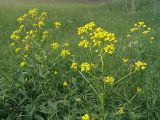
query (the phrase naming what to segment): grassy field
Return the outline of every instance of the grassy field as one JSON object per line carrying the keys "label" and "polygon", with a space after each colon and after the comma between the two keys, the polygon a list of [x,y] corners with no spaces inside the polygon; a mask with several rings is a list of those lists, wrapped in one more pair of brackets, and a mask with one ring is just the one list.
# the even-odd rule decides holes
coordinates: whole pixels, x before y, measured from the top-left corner
{"label": "grassy field", "polygon": [[[160,112],[159,108],[160,104],[160,45],[160,11],[160,1],[156,0],[154,1],[146,0],[138,1],[136,10],[132,12],[130,2],[127,2],[127,7],[125,0],[119,0],[103,2],[79,2],[75,1],[69,2],[41,1],[0,0],[0,119],[5,120],[93,120],[160,120]],[[21,33],[21,37],[19,41],[11,40],[11,35],[15,30],[19,29],[20,24],[16,19],[34,8],[37,8],[39,13],[45,12],[49,15],[45,18],[45,26],[41,28],[33,28],[31,23],[35,20],[28,20],[25,24],[26,30]],[[95,22],[96,26],[102,28],[107,31],[115,34],[116,39],[106,41],[97,47],[92,46],[93,42],[89,36],[90,29],[88,32],[78,35],[77,31],[79,27],[91,22]],[[29,45],[29,49],[15,53],[17,48],[23,49],[23,43]],[[105,44],[114,45],[115,49],[110,48],[111,51],[105,50]],[[142,35],[141,30],[147,29],[143,25],[145,25],[149,28],[149,33]],[[30,38],[29,42],[21,42],[28,33]],[[80,41],[85,39],[89,42],[89,46],[87,43],[80,45]],[[69,50],[69,54],[62,55],[62,50]],[[138,61],[148,65],[136,66]],[[138,31],[130,29],[139,25]],[[58,26],[54,25],[55,22],[62,23]],[[56,42],[59,46],[56,47],[52,44]],[[138,22],[144,22],[142,27]],[[83,63],[87,64],[83,68]],[[10,45],[14,42],[15,46]],[[33,34],[29,31],[33,30]],[[44,31],[48,31],[45,35]],[[23,55],[27,55],[26,59]]]}

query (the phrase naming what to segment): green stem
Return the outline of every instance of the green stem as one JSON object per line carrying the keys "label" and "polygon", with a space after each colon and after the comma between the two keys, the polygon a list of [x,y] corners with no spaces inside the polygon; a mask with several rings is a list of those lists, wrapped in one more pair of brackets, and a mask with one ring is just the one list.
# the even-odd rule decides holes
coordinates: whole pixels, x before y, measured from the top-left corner
{"label": "green stem", "polygon": [[101,57],[101,65],[102,77],[104,77],[104,66],[103,55]]}
{"label": "green stem", "polygon": [[[104,116],[105,112],[104,107],[104,99],[105,89],[105,85],[103,84],[102,92],[99,96],[100,106],[100,110],[102,118],[102,120],[105,120]],[[100,58],[101,62],[101,66],[102,78],[104,78],[104,62],[103,57],[104,59],[104,54],[100,56],[102,57]]]}
{"label": "green stem", "polygon": [[136,72],[136,70],[132,71],[131,73],[131,71],[126,75],[118,80],[119,81],[116,81],[114,85],[118,83],[127,77]]}
{"label": "green stem", "polygon": [[91,87],[96,94],[98,96],[99,96],[98,92],[96,90],[88,80],[83,74],[82,72],[78,71],[80,74],[86,81]]}

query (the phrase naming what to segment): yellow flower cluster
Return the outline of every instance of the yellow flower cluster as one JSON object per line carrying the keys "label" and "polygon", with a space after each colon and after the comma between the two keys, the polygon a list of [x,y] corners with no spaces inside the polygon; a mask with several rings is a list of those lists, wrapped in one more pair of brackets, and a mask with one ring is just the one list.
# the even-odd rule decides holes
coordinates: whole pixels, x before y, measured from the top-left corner
{"label": "yellow flower cluster", "polygon": [[[28,56],[29,52],[29,51],[32,47],[31,46],[36,43],[35,41],[35,37],[38,38],[37,40],[39,43],[38,39],[46,39],[48,36],[48,31],[41,32],[41,28],[45,26],[44,22],[47,16],[47,13],[45,12],[40,13],[39,14],[38,9],[35,8],[30,10],[29,11],[17,19],[17,20],[20,24],[17,30],[15,30],[10,36],[11,41],[12,39],[11,46],[15,48],[15,53],[17,53],[19,57],[19,60],[24,62],[19,63],[21,67],[25,65],[27,61],[26,60]],[[41,34],[42,32],[42,35],[38,35]]]}
{"label": "yellow flower cluster", "polygon": [[28,11],[28,15],[32,17],[36,17],[38,12],[38,9],[34,8],[35,9],[32,9]]}
{"label": "yellow flower cluster", "polygon": [[68,47],[69,45],[69,43],[64,43],[63,45],[64,47]]}
{"label": "yellow flower cluster", "polygon": [[15,51],[15,53],[17,53],[22,49],[20,48],[16,48]]}
{"label": "yellow flower cluster", "polygon": [[94,26],[95,28],[95,23],[93,22],[91,22],[83,26],[78,28],[78,35],[85,33],[89,31],[93,30]]}
{"label": "yellow flower cluster", "polygon": [[142,88],[138,87],[137,86],[136,91],[138,94],[139,94],[143,92]]}
{"label": "yellow flower cluster", "polygon": [[20,38],[19,34],[21,31],[20,30],[22,29],[18,30],[12,33],[10,37],[10,39],[14,40],[15,41],[20,40]]}
{"label": "yellow flower cluster", "polygon": [[53,23],[56,28],[59,28],[61,25],[61,23],[59,22],[55,22]]}
{"label": "yellow flower cluster", "polygon": [[105,41],[114,42],[115,42],[115,34],[114,33],[110,33],[101,28],[96,28],[93,33],[94,34],[89,34],[93,36],[91,38],[93,41],[94,42],[98,39],[99,40],[100,39]]}
{"label": "yellow flower cluster", "polygon": [[78,66],[78,64],[74,62],[74,63],[71,64],[71,69],[76,70]]}
{"label": "yellow flower cluster", "polygon": [[82,72],[85,72],[90,71],[92,65],[86,62],[87,63],[82,63],[80,66]]}
{"label": "yellow flower cluster", "polygon": [[111,85],[115,84],[114,83],[114,78],[110,76],[107,76],[104,80],[103,79],[104,83]]}
{"label": "yellow flower cluster", "polygon": [[133,28],[130,29],[130,33],[131,31],[132,33],[140,30],[141,31],[142,29],[142,33],[145,34],[149,33],[151,30],[151,28],[150,27],[146,27],[148,26],[143,22],[137,22],[139,23],[135,23]]}
{"label": "yellow flower cluster", "polygon": [[105,47],[104,48],[105,53],[113,54],[113,53],[115,50],[115,48],[113,44],[109,45],[108,45]]}
{"label": "yellow flower cluster", "polygon": [[64,81],[63,84],[64,87],[67,87],[68,86],[68,82],[66,81]]}
{"label": "yellow flower cluster", "polygon": [[57,49],[59,46],[59,44],[57,43],[52,43],[51,46],[53,49]]}
{"label": "yellow flower cluster", "polygon": [[44,31],[42,37],[44,39],[46,39],[48,36],[48,31]]}
{"label": "yellow flower cluster", "polygon": [[[128,47],[137,49],[137,47],[139,48],[143,46],[141,45],[145,44],[141,41],[143,40],[144,41],[144,39],[149,40],[150,43],[153,43],[154,39],[155,38],[151,35],[153,34],[152,32],[152,28],[148,27],[144,22],[139,22],[135,23],[131,29],[130,30],[130,31],[127,36],[128,40],[129,40]],[[143,36],[143,39],[142,38]]]}
{"label": "yellow flower cluster", "polygon": [[40,28],[44,26],[45,26],[44,21],[47,16],[47,13],[46,12],[42,12],[42,13],[39,17],[38,14],[38,9],[34,8],[34,9],[29,10],[28,13],[25,14],[17,19],[17,21],[21,24],[25,22],[26,20],[31,19],[36,20],[36,23],[33,24],[34,27],[39,27]]}
{"label": "yellow flower cluster", "polygon": [[84,114],[86,115],[82,116],[82,120],[90,120],[90,118],[88,114]]}
{"label": "yellow flower cluster", "polygon": [[22,67],[27,63],[24,61],[20,63],[20,67]]}
{"label": "yellow flower cluster", "polygon": [[12,47],[16,44],[13,42],[10,44],[11,46]]}
{"label": "yellow flower cluster", "polygon": [[122,59],[123,63],[127,63],[128,61],[128,59],[126,58],[124,58]]}
{"label": "yellow flower cluster", "polygon": [[51,49],[55,50],[59,48],[61,48],[60,56],[63,58],[64,58],[70,55],[71,54],[69,48],[68,50],[69,43],[67,43],[67,42],[61,45],[59,43],[55,42],[51,44]]}
{"label": "yellow flower cluster", "polygon": [[135,64],[135,69],[138,70],[144,70],[146,68],[147,64],[146,63],[141,61],[137,61]]}
{"label": "yellow flower cluster", "polygon": [[[17,19],[17,20],[20,24],[25,21],[28,17],[29,15],[28,16],[29,12],[28,11],[28,14],[25,14]],[[36,11],[35,8],[34,10]]]}
{"label": "yellow flower cluster", "polygon": [[63,57],[63,58],[69,55],[70,55],[70,51],[65,49],[64,48],[61,52],[61,57]]}
{"label": "yellow flower cluster", "polygon": [[90,22],[92,23],[89,23],[79,28],[78,29],[78,35],[82,35],[80,36],[83,40],[80,41],[78,45],[78,46],[86,48],[88,48],[89,45],[95,49],[96,49],[95,52],[97,52],[103,50],[103,52],[111,54],[115,51],[114,43],[116,42],[116,38],[114,33],[110,33],[99,27],[96,27],[95,23],[94,22]]}
{"label": "yellow flower cluster", "polygon": [[89,42],[87,40],[83,40],[79,42],[78,46],[86,48],[88,48]]}
{"label": "yellow flower cluster", "polygon": [[27,43],[24,47],[24,50],[27,51],[29,50],[29,45]]}

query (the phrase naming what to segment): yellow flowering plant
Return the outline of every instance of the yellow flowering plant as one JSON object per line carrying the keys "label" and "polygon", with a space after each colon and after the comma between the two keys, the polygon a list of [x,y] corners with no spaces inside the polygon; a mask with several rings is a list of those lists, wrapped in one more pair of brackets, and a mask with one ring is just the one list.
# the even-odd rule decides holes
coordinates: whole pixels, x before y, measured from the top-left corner
{"label": "yellow flowering plant", "polygon": [[[126,91],[124,90],[131,84],[136,72],[140,74],[148,67],[146,62],[140,58],[142,53],[137,57],[135,53],[129,57],[126,54],[120,55],[118,49],[117,44],[119,39],[116,37],[115,33],[107,31],[103,28],[97,26],[94,22],[90,22],[78,28],[77,34],[78,42],[76,46],[76,51],[70,43],[66,41],[62,42],[61,37],[64,39],[61,35],[61,29],[59,29],[63,23],[59,22],[54,22],[53,30],[48,30],[46,24],[47,13],[45,12],[40,13],[38,9],[35,8],[30,10],[22,16],[17,19],[20,27],[10,35],[11,43],[10,45],[13,49],[17,58],[18,66],[19,78],[22,82],[21,86],[23,86],[24,94],[30,94],[26,98],[34,99],[42,104],[35,109],[35,114],[41,113],[48,119],[62,119],[65,117],[58,112],[60,111],[66,114],[74,113],[71,118],[76,119],[89,120],[93,119],[104,120],[108,118],[107,114],[109,113],[112,119],[125,114],[127,107],[134,99],[138,94],[136,93],[142,93],[142,88],[137,87],[137,89]],[[135,34],[138,30],[142,36],[149,34],[152,29],[146,26],[144,22],[139,22],[133,25],[135,26],[130,30],[130,34],[127,35],[127,39],[132,39],[137,35]],[[114,104],[118,106],[122,106],[124,107],[112,108],[109,104]],[[138,53],[140,52],[139,49],[143,48],[142,44],[138,44]],[[51,35],[55,36],[54,40],[49,39]],[[132,49],[132,47],[127,46],[126,49]],[[124,95],[125,92],[128,92],[129,96]],[[125,96],[127,100],[122,100]],[[152,35],[151,40],[155,39]],[[132,56],[134,60],[130,60]],[[53,113],[57,113],[54,117]],[[27,109],[28,105],[25,109],[32,111]],[[127,44],[131,41],[129,40]]]}
{"label": "yellow flowering plant", "polygon": [[[125,73],[124,76],[118,76],[114,73],[112,72],[108,72],[107,66],[109,66],[109,60],[115,57],[114,53],[116,50],[116,45],[115,45],[117,41],[114,33],[112,33],[108,32],[101,28],[96,26],[95,22],[91,22],[79,28],[78,29],[78,35],[80,39],[80,41],[78,45],[80,49],[86,49],[86,52],[88,52],[90,56],[94,56],[98,60],[94,63],[92,62],[94,61],[89,61],[81,60],[82,62],[81,63],[75,62],[77,63],[73,62],[71,65],[71,69],[73,69],[77,70],[77,71],[90,87],[93,91],[97,97],[96,99],[99,103],[99,116],[98,118],[104,119],[105,109],[104,105],[105,106],[104,102],[107,98],[105,97],[108,95],[108,91],[113,91],[108,89],[110,88],[114,89],[120,85],[122,81],[133,75],[138,71],[142,71],[143,70],[147,67],[147,63],[140,61],[130,61],[129,56],[127,57],[122,57],[121,59],[123,63],[128,65],[124,68]],[[115,116],[118,115],[118,116],[124,114],[124,108],[122,107],[120,108],[119,108],[118,112],[115,112]],[[140,29],[145,24],[140,22],[137,27]],[[136,91],[130,99],[132,101],[136,96]],[[126,73],[126,67],[128,66],[129,73]],[[123,107],[127,106],[128,103],[124,103]],[[94,67],[90,64],[91,63],[95,65],[94,66]],[[132,33],[135,30],[131,30]],[[128,35],[129,38],[132,35]],[[74,65],[77,65],[75,69]],[[152,29],[147,29],[150,30]]]}
{"label": "yellow flowering plant", "polygon": [[[138,22],[136,23],[135,23],[126,36],[128,37],[124,38],[125,42],[124,40],[124,45],[125,43],[123,50],[125,50],[126,52],[126,50],[132,53],[138,54],[134,57],[142,56],[140,55],[144,54],[146,48],[144,47],[147,46],[148,42],[150,44],[154,43],[154,37],[153,33],[152,28],[148,26],[145,22]],[[138,58],[133,58],[136,59]]]}
{"label": "yellow flowering plant", "polygon": [[[17,61],[22,61],[24,62],[20,63],[20,66],[24,66],[24,63],[29,63],[31,62],[30,56],[31,57],[35,56],[35,60],[36,59],[39,61],[46,59],[45,53],[46,52],[39,47],[44,44],[46,39],[48,38],[48,31],[44,31],[43,29],[45,26],[45,24],[44,23],[47,16],[47,13],[45,12],[40,13],[39,14],[38,9],[35,8],[30,10],[29,11],[17,19],[17,20],[19,23],[20,24],[18,29],[12,33],[10,37],[12,41],[11,46],[14,47],[15,51],[15,52],[17,55],[19,60]],[[33,54],[32,50],[36,52]],[[41,53],[37,53],[40,52],[41,50]],[[35,49],[36,47],[36,51]],[[41,55],[41,59],[40,57]],[[30,64],[26,64],[28,65]]]}

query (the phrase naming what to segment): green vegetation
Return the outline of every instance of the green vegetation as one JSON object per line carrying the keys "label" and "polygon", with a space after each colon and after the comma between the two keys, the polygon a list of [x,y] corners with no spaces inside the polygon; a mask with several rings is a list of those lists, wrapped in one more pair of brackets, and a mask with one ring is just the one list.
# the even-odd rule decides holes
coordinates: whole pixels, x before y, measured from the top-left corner
{"label": "green vegetation", "polygon": [[[160,1],[140,0],[133,3],[134,0],[120,0],[96,2],[81,2],[73,1],[65,3],[50,0],[46,1],[17,1],[13,0],[7,1],[0,1],[0,119],[9,120],[86,120],[160,120],[160,112],[159,108],[160,104],[160,56],[159,52],[160,48],[159,43],[160,33]],[[26,31],[22,30],[20,39],[17,43],[14,40],[19,38],[13,38],[17,35],[11,33],[19,29],[20,23],[16,20],[33,8],[38,8],[38,16],[43,12],[47,12],[47,16],[43,15],[45,25],[40,27],[33,27],[32,24],[37,20],[30,18],[24,23]],[[78,28],[87,24],[93,26],[93,31],[98,27],[103,28],[107,35],[114,33],[116,38],[112,37],[103,43],[98,48],[93,47],[94,42],[90,38],[89,32],[84,33],[78,35]],[[32,38],[27,39],[24,46],[22,41],[27,35]],[[26,52],[17,50],[18,47],[25,48]],[[106,45],[110,45],[110,49],[105,49]],[[96,28],[91,22],[95,22]],[[149,31],[149,33],[144,33],[141,35],[145,31]],[[79,42],[85,39],[88,41]],[[43,21],[43,17],[39,22]],[[23,57],[27,54],[27,58]],[[15,45],[10,46],[15,42]],[[139,31],[134,30],[133,27]]]}

